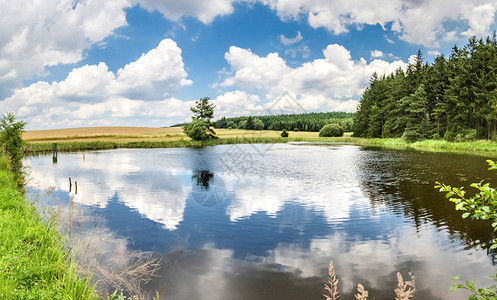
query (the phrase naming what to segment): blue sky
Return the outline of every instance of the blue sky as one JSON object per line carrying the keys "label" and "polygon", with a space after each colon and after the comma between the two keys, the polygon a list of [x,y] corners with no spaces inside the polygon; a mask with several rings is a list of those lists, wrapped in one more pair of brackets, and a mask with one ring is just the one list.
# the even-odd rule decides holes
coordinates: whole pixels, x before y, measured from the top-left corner
{"label": "blue sky", "polygon": [[193,100],[209,95],[217,107],[215,117],[273,113],[274,109],[291,111],[290,107],[278,107],[280,95],[287,95],[307,111],[354,111],[372,73],[389,73],[400,67],[405,69],[411,56],[421,49],[425,60],[430,61],[439,53],[449,54],[453,44],[463,45],[471,35],[484,36],[496,29],[495,20],[496,4],[489,0],[450,0],[420,2],[404,0],[355,1],[307,0],[236,0],[174,1],[130,0],[94,1],[48,0],[41,4],[33,0],[22,0],[14,4],[0,3],[0,8],[5,13],[0,28],[0,112],[14,111],[18,117],[28,122],[28,129],[41,129],[92,126],[122,125],[137,126],[166,126],[188,120]]}

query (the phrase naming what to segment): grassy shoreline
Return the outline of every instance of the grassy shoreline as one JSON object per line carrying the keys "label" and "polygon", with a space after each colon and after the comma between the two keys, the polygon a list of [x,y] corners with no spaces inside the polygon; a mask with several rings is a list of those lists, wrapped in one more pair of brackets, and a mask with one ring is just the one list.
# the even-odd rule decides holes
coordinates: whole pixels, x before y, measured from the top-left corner
{"label": "grassy shoreline", "polygon": [[[258,143],[276,143],[299,142],[345,144],[350,144],[366,146],[374,146],[388,148],[424,150],[429,151],[467,152],[483,154],[488,153],[493,153],[497,154],[497,142],[487,141],[481,140],[469,142],[449,142],[442,140],[427,140],[415,142],[410,144],[399,138],[371,139],[348,137],[324,138],[288,137],[290,138],[264,137],[237,137],[235,138],[222,138],[210,140],[202,142],[183,139],[164,141],[126,141],[122,142],[108,141],[83,141],[57,142],[58,151],[72,151],[103,150],[123,148],[177,148],[190,147],[195,148],[218,145]],[[39,153],[52,151],[52,143],[36,142],[38,143],[26,143],[24,150],[25,153]]]}
{"label": "grassy shoreline", "polygon": [[[179,148],[190,147],[195,148],[218,145],[238,144],[259,143],[284,143],[289,141],[288,139],[280,138],[254,137],[246,137],[242,138],[224,138],[208,140],[203,142],[190,140],[157,141],[144,141],[122,142],[98,141],[66,142],[58,142],[57,147],[58,151],[73,151],[96,150],[103,150],[123,148]],[[27,153],[52,152],[52,143],[27,143],[24,147],[24,152]],[[298,141],[305,140],[303,139],[292,139]]]}
{"label": "grassy shoreline", "polygon": [[470,152],[479,154],[497,153],[497,142],[482,140],[470,142],[453,143],[442,140],[429,140],[421,141],[410,144],[399,138],[377,138],[371,139],[351,137],[351,133],[346,133],[344,137],[320,138],[317,132],[297,132],[291,131],[289,138],[281,138],[279,131],[264,130],[260,131],[235,129],[216,129],[218,139],[201,142],[191,140],[185,135],[180,127],[157,128],[149,127],[85,127],[66,129],[26,131],[23,137],[27,142],[24,151],[30,153],[48,152],[52,151],[52,143],[57,143],[59,151],[75,151],[98,150],[125,148],[165,148],[198,147],[232,144],[261,143],[280,143],[300,141],[312,143],[338,143],[401,149],[413,149],[427,151]]}
{"label": "grassy shoreline", "polygon": [[9,164],[5,157],[0,156],[0,299],[98,299],[97,294],[86,279],[80,277],[76,270],[76,264],[68,259],[68,254],[63,237],[56,230],[55,221],[42,219],[32,204],[28,202],[19,190],[13,175],[8,169]]}

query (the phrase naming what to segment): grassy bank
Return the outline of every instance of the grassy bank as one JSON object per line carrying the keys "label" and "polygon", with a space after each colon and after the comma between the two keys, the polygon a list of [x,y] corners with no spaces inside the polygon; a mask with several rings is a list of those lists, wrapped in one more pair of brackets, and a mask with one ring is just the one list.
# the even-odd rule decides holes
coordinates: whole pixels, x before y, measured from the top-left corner
{"label": "grassy bank", "polygon": [[[57,147],[58,151],[72,151],[95,150],[100,150],[124,148],[170,148],[193,147],[201,147],[217,145],[236,144],[259,143],[281,143],[288,142],[288,139],[280,138],[256,137],[245,137],[243,138],[223,138],[204,141],[203,142],[183,139],[179,140],[165,141],[147,141],[125,142],[95,141],[67,142],[57,142]],[[24,153],[32,153],[52,151],[52,143],[27,143],[24,148]],[[296,138],[292,140],[304,140]]]}
{"label": "grassy bank", "polygon": [[98,299],[97,295],[85,279],[79,278],[77,274],[75,264],[69,261],[64,242],[61,236],[57,233],[55,224],[41,219],[34,207],[26,201],[22,194],[18,190],[13,176],[8,169],[8,161],[0,156],[0,299]]}
{"label": "grassy bank", "polygon": [[37,131],[27,131],[24,137],[28,143],[24,149],[26,153],[47,152],[52,150],[52,143],[58,143],[58,151],[71,151],[94,150],[125,148],[164,148],[197,147],[228,144],[259,143],[281,143],[291,141],[304,141],[316,143],[347,143],[359,145],[384,147],[402,149],[409,148],[430,151],[468,152],[480,154],[491,153],[497,153],[497,142],[481,141],[454,143],[441,140],[427,140],[409,144],[400,138],[370,139],[351,137],[351,133],[346,133],[344,137],[326,138],[320,138],[317,132],[290,132],[289,138],[284,139],[280,137],[280,132],[267,130],[261,131],[234,129],[216,129],[219,139],[202,142],[193,141],[186,137],[181,128],[177,127],[168,128],[124,127],[98,127],[94,128],[83,128]]}

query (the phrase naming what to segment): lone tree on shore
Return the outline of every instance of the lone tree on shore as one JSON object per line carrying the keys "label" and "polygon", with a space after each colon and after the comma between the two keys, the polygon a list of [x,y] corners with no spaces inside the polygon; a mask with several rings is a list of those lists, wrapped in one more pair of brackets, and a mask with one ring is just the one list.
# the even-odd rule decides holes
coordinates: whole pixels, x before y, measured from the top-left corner
{"label": "lone tree on shore", "polygon": [[215,134],[216,134],[211,126],[212,125],[211,120],[213,118],[215,105],[211,103],[209,103],[210,97],[203,97],[195,102],[195,106],[190,108],[193,114],[192,118],[192,122],[188,124],[183,128],[185,133],[194,140],[206,140],[212,138],[217,138]]}

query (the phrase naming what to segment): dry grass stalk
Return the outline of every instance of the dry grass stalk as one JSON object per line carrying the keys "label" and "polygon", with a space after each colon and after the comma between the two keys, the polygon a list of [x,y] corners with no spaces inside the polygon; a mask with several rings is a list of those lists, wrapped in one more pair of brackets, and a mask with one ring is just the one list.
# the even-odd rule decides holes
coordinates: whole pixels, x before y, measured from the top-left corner
{"label": "dry grass stalk", "polygon": [[[409,271],[409,276],[411,277],[411,281],[405,281],[399,271],[396,275],[398,283],[397,287],[394,291],[396,296],[394,300],[409,300],[414,299],[414,293],[416,292],[415,275]],[[328,281],[325,285],[325,289],[330,295],[323,294],[326,300],[336,300],[340,296],[338,293],[338,280],[335,273],[334,268],[332,261],[331,260],[328,269]],[[368,292],[363,285],[359,283],[357,289],[358,293],[354,295],[356,300],[368,300]]]}
{"label": "dry grass stalk", "polygon": [[358,285],[357,289],[358,293],[356,294],[355,295],[355,299],[358,300],[368,300],[368,291],[366,290],[365,289],[362,284],[358,283]]}
{"label": "dry grass stalk", "polygon": [[336,277],[335,271],[334,270],[334,266],[332,261],[331,260],[328,269],[328,281],[325,285],[325,289],[329,294],[330,295],[324,294],[322,295],[324,295],[326,300],[335,300],[339,298],[338,287],[338,280]]}
{"label": "dry grass stalk", "polygon": [[135,252],[135,256],[134,261],[121,266],[101,266],[97,264],[93,264],[92,273],[98,278],[97,287],[101,290],[108,288],[122,290],[132,296],[132,299],[141,300],[154,299],[158,299],[158,295],[153,298],[148,293],[143,290],[142,285],[148,282],[154,275],[160,264],[159,260],[152,257],[151,253],[147,252]]}
{"label": "dry grass stalk", "polygon": [[415,280],[415,276],[410,272],[409,273],[410,278],[411,276],[411,281],[405,281],[400,273],[401,272],[397,272],[397,276],[398,286],[395,290],[396,297],[395,300],[407,300],[412,299],[414,298],[414,294],[416,290]]}

